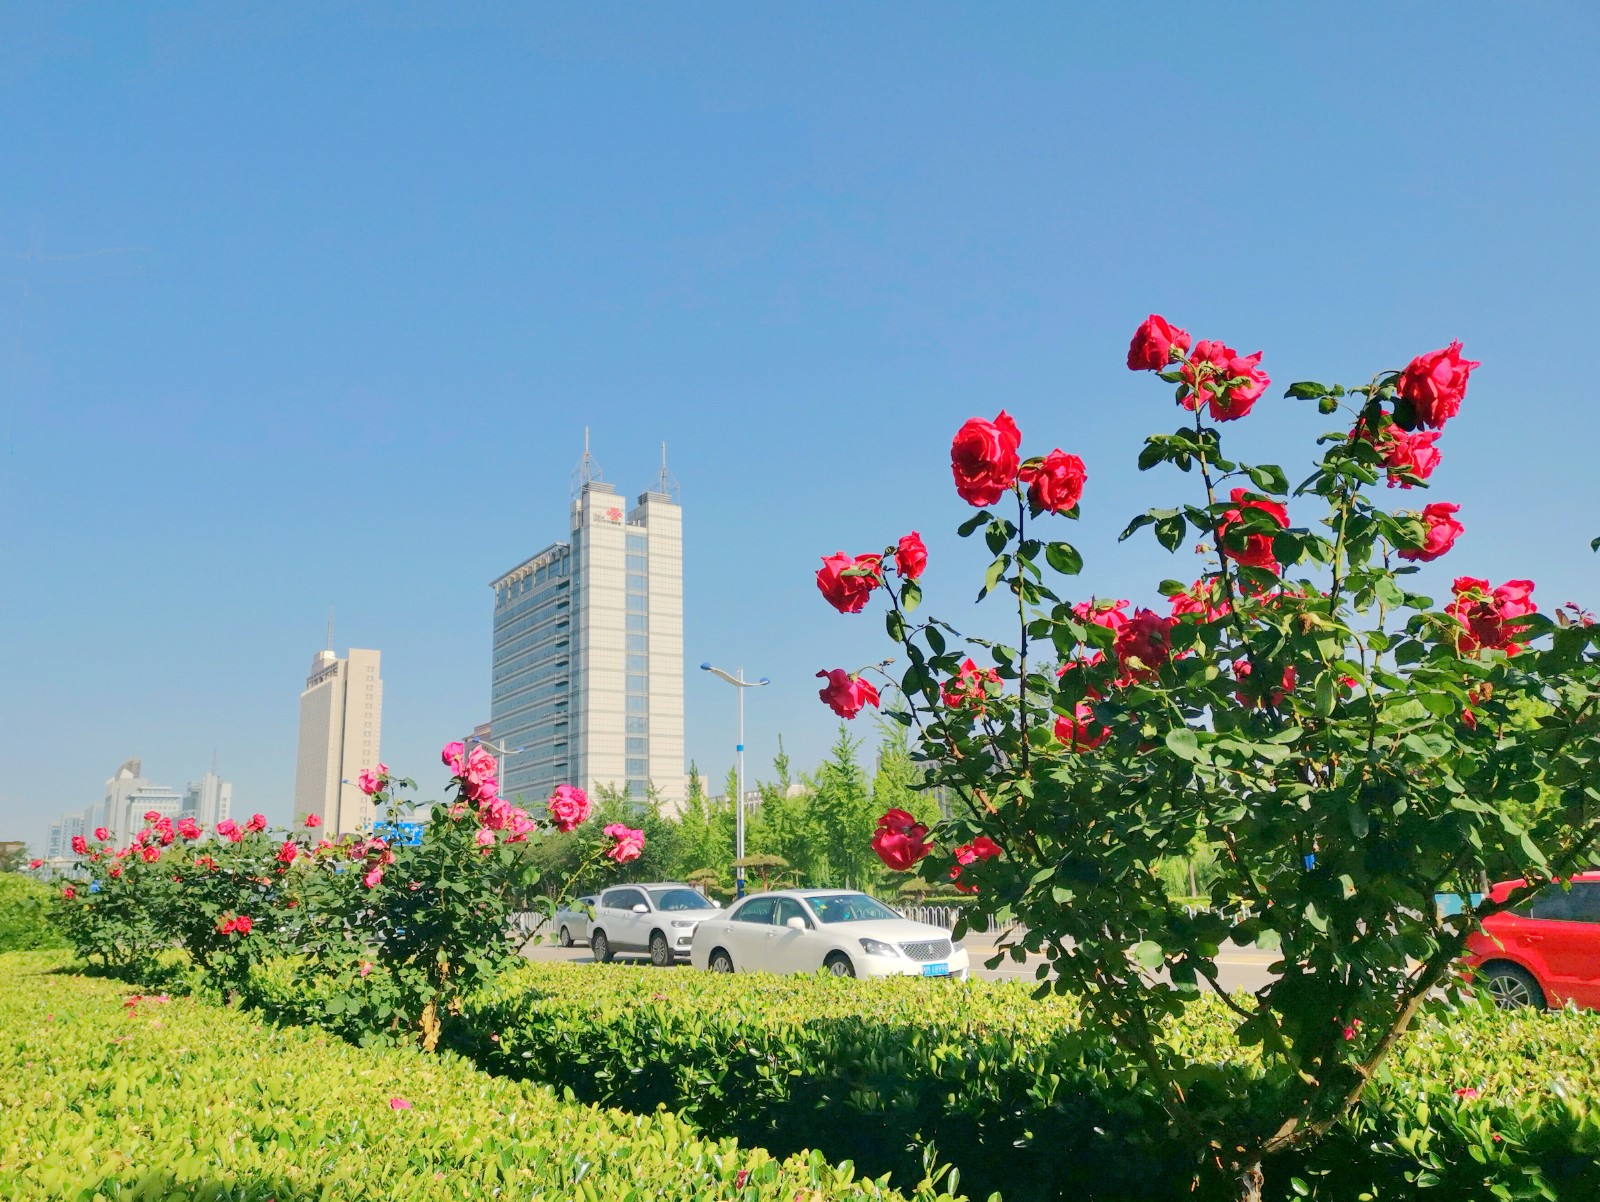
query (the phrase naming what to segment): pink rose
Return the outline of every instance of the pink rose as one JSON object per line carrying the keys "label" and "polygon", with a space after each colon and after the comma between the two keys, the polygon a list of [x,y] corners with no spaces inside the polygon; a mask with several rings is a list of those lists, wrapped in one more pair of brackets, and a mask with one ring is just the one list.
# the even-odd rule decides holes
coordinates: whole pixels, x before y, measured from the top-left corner
{"label": "pink rose", "polygon": [[477,845],[484,848],[493,845],[495,841],[494,831],[486,827],[478,830],[475,837]]}
{"label": "pink rose", "polygon": [[148,846],[140,849],[140,854],[143,860],[148,863],[153,863],[159,860],[161,855],[160,848],[153,846]]}
{"label": "pink rose", "polygon": [[389,1098],[389,1106],[392,1111],[408,1110],[412,1109],[412,1103],[408,1100],[399,1096]]}
{"label": "pink rose", "polygon": [[299,848],[293,840],[285,840],[277,853],[276,859],[281,863],[290,864],[294,862],[299,853]]}
{"label": "pink rose", "polygon": [[1171,596],[1171,617],[1176,618],[1189,614],[1197,615],[1200,621],[1209,623],[1226,616],[1232,610],[1215,580],[1198,580],[1187,589]]}
{"label": "pink rose", "polygon": [[953,440],[951,450],[952,470],[957,493],[972,506],[981,507],[994,504],[1015,483],[1020,467],[1020,433],[1012,418],[1002,410],[992,422],[972,417],[960,429]]}
{"label": "pink rose", "polygon": [[70,886],[62,888],[62,896],[64,899],[71,900],[76,897],[76,892],[74,888]]}
{"label": "pink rose", "polygon": [[111,840],[111,833],[106,827],[96,827],[93,833],[96,840],[103,842]]}
{"label": "pink rose", "polygon": [[358,775],[357,786],[363,793],[370,796],[379,792],[382,787],[382,781],[379,775],[370,769],[363,769]]}
{"label": "pink rose", "polygon": [[1191,339],[1188,333],[1173,326],[1163,316],[1152,314],[1137,329],[1128,348],[1127,365],[1130,370],[1142,370],[1159,371],[1166,367],[1172,357],[1172,350],[1175,346],[1181,353],[1191,347]]}
{"label": "pink rose", "polygon": [[1086,480],[1085,466],[1078,456],[1065,453],[1057,448],[1044,457],[1038,466],[1021,468],[1020,478],[1029,485],[1028,496],[1030,503],[1036,510],[1055,513],[1067,512],[1077,506],[1081,498]]}
{"label": "pink rose", "polygon": [[961,664],[957,676],[946,682],[941,689],[942,700],[946,707],[953,709],[972,707],[979,716],[985,712],[991,685],[997,693],[1002,685],[996,669],[980,669],[970,657]]}
{"label": "pink rose", "polygon": [[1454,542],[1464,531],[1464,527],[1453,516],[1461,508],[1455,504],[1436,502],[1425,506],[1420,516],[1425,526],[1424,543],[1419,547],[1402,548],[1398,552],[1399,557],[1404,560],[1429,562],[1437,559],[1450,550]]}
{"label": "pink rose", "polygon": [[144,813],[142,817],[146,823],[155,823],[159,821],[163,815],[158,811],[152,810]]}
{"label": "pink rose", "polygon": [[453,774],[459,776],[462,772],[465,760],[465,744],[459,741],[446,743],[441,752],[441,761],[446,767],[450,768]]}
{"label": "pink rose", "polygon": [[87,843],[85,839],[82,835],[73,835],[70,842],[71,849],[75,854],[80,855],[87,854]]}
{"label": "pink rose", "polygon": [[638,858],[642,854],[645,838],[643,830],[629,828],[618,822],[606,826],[603,832],[606,837],[614,839],[615,843],[603,853],[618,864],[629,862]]}
{"label": "pink rose", "polygon": [[202,830],[193,818],[183,818],[177,825],[177,833],[187,841],[193,841],[201,838]]}
{"label": "pink rose", "polygon": [[547,802],[547,810],[554,826],[563,833],[569,833],[586,820],[591,814],[590,802],[583,790],[568,784],[557,785]]}
{"label": "pink rose", "polygon": [[923,540],[915,530],[898,540],[894,558],[896,570],[903,579],[910,580],[918,579],[926,568],[927,552]]}
{"label": "pink rose", "polygon": [[1427,431],[1407,432],[1393,425],[1377,444],[1387,473],[1388,487],[1412,488],[1413,482],[1428,479],[1443,457],[1434,445],[1439,436],[1439,432]]}
{"label": "pink rose", "polygon": [[464,790],[469,798],[481,804],[495,800],[498,792],[498,782],[495,777],[490,776],[476,782],[469,779],[465,782]]}
{"label": "pink rose", "polygon": [[890,809],[880,818],[871,842],[872,849],[886,866],[895,871],[907,871],[931,852],[932,848],[926,839],[928,827],[915,821],[913,816],[901,809]]}
{"label": "pink rose", "polygon": [[363,879],[363,883],[366,888],[371,889],[377,886],[383,880],[383,872],[381,866],[373,866],[365,875]]}
{"label": "pink rose", "polygon": [[1219,421],[1234,420],[1247,415],[1271,381],[1258,367],[1263,352],[1243,357],[1220,341],[1203,340],[1195,345],[1193,354],[1180,371],[1191,392],[1179,404],[1192,411],[1197,410],[1203,401],[1208,402],[1213,419]]}
{"label": "pink rose", "polygon": [[1537,611],[1531,601],[1533,582],[1526,580],[1512,580],[1491,591],[1486,580],[1461,576],[1453,582],[1454,600],[1444,609],[1464,627],[1457,640],[1461,652],[1469,654],[1481,649],[1502,649],[1513,655],[1519,653],[1523,646],[1515,640],[1525,627],[1515,620]]}
{"label": "pink rose", "polygon": [[[847,556],[841,551],[822,559],[823,566],[816,574],[817,586],[828,603],[841,613],[858,613],[865,607],[870,593],[882,583],[881,570],[881,557],[877,555]],[[866,574],[843,574],[849,569],[866,569]]]}
{"label": "pink rose", "polygon": [[1119,630],[1128,620],[1125,611],[1131,602],[1126,599],[1111,601],[1092,597],[1090,600],[1074,604],[1071,608],[1073,614],[1082,622],[1101,626],[1114,631]]}
{"label": "pink rose", "polygon": [[1447,420],[1457,415],[1464,397],[1470,373],[1480,363],[1461,359],[1462,343],[1454,340],[1448,347],[1417,356],[1401,373],[1397,386],[1401,398],[1410,403],[1414,422],[1406,424],[1424,428],[1442,428]]}
{"label": "pink rose", "polygon": [[853,719],[867,703],[877,708],[880,703],[877,690],[869,681],[851,675],[843,669],[834,669],[829,671],[820,671],[815,675],[828,681],[819,692],[819,696],[840,718]]}
{"label": "pink rose", "polygon": [[498,766],[495,757],[480,746],[475,746],[467,756],[463,775],[471,783],[476,784],[496,775]]}
{"label": "pink rose", "polygon": [[1245,510],[1256,510],[1267,515],[1281,528],[1288,529],[1288,515],[1284,505],[1266,498],[1249,499],[1246,489],[1236,487],[1230,494],[1236,508],[1226,511],[1219,525],[1222,553],[1237,563],[1274,572],[1279,572],[1279,564],[1275,557],[1272,535],[1262,532],[1247,533],[1244,537],[1244,545],[1241,549],[1230,545],[1228,535],[1231,528],[1243,520]]}
{"label": "pink rose", "polygon": [[245,831],[253,833],[265,830],[267,826],[267,818],[262,814],[256,813],[246,822]]}
{"label": "pink rose", "polygon": [[304,821],[305,827],[314,829],[321,826],[323,821],[320,815],[312,813],[307,815]]}

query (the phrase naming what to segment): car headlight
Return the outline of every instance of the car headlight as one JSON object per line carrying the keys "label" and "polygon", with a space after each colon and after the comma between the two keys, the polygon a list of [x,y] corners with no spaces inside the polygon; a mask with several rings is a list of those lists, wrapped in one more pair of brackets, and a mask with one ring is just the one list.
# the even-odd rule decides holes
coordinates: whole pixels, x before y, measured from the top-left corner
{"label": "car headlight", "polygon": [[689,929],[696,926],[697,922],[693,920],[672,920],[671,924],[673,928],[685,929]]}
{"label": "car headlight", "polygon": [[889,957],[897,957],[901,954],[894,945],[871,938],[862,937],[859,941],[864,951],[869,955]]}

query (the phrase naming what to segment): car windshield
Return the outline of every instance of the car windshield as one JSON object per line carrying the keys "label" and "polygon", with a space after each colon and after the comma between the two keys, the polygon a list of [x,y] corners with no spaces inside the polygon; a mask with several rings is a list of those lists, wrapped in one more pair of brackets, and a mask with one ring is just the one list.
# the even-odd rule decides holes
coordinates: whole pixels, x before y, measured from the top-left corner
{"label": "car windshield", "polygon": [[832,924],[846,922],[897,919],[899,915],[876,900],[865,894],[854,893],[850,894],[812,895],[805,899],[823,924]]}
{"label": "car windshield", "polygon": [[673,888],[649,890],[658,911],[708,910],[717,908],[695,889],[677,887]]}

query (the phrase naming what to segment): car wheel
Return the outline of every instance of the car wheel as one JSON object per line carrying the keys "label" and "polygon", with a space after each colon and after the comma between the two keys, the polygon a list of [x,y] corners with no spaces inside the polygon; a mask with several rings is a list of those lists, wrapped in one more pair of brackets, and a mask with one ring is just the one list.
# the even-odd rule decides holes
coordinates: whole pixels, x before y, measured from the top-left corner
{"label": "car wheel", "polygon": [[562,925],[559,934],[559,943],[562,948],[570,948],[574,946],[574,941],[568,928],[566,925]]}
{"label": "car wheel", "polygon": [[610,963],[613,958],[613,951],[603,930],[596,930],[591,937],[591,948],[595,961],[601,963]]}
{"label": "car wheel", "polygon": [[843,953],[836,953],[830,955],[826,960],[824,966],[828,972],[837,977],[855,977],[854,967],[848,956]]}
{"label": "car wheel", "polygon": [[671,967],[673,960],[672,952],[664,934],[657,931],[652,933],[649,944],[650,957],[652,965],[659,967]]}
{"label": "car wheel", "polygon": [[728,953],[723,948],[717,948],[712,951],[708,963],[709,971],[720,973],[731,973],[735,970],[733,963]]}
{"label": "car wheel", "polygon": [[1485,971],[1486,985],[1489,996],[1499,1008],[1509,1010],[1530,1006],[1541,1010],[1546,1008],[1546,998],[1535,978],[1520,966],[1502,962],[1490,965]]}

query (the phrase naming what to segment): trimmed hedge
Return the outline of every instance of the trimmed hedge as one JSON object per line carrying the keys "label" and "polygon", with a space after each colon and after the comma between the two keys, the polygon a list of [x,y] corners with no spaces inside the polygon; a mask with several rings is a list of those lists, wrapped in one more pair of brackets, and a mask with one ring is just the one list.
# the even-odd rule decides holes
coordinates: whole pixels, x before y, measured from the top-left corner
{"label": "trimmed hedge", "polygon": [[[126,986],[63,973],[64,956],[0,955],[0,1198],[21,1200],[198,1199],[220,1202],[421,1202],[498,1197],[601,1200],[685,1199],[700,1202],[779,1202],[900,1198],[814,1152],[781,1161],[729,1139],[707,1139],[671,1113],[639,1117],[560,1100],[547,1088],[486,1076],[461,1058],[402,1049],[362,1050],[322,1032],[269,1027],[246,1013],[180,998],[127,996]],[[919,1202],[950,1202],[949,1195],[922,1187]]]}
{"label": "trimmed hedge", "polygon": [[[976,1198],[997,1190],[1010,1198],[1178,1199],[1235,1196],[1232,1180],[1194,1178],[1134,1075],[1100,1037],[1079,1027],[1079,1009],[1070,998],[1035,999],[1015,984],[716,975],[624,967],[531,964],[468,1001],[453,1038],[484,1067],[565,1087],[580,1099],[646,1111],[663,1104],[715,1135],[734,1135],[775,1151],[806,1146],[904,1180],[917,1180],[929,1144]],[[1600,1190],[1600,1014],[1511,1014],[1473,1008],[1424,1022],[1381,1071],[1367,1100],[1318,1147],[1267,1164],[1269,1197],[1495,1199],[1532,1197],[1593,1201]],[[1227,1016],[1217,1004],[1198,1003],[1170,1038],[1202,1064],[1186,1088],[1246,1097],[1259,1072],[1236,1048]],[[296,991],[281,975],[267,990],[284,1002]]]}
{"label": "trimmed hedge", "polygon": [[50,919],[50,904],[54,894],[52,890],[38,881],[14,872],[0,872],[0,952],[63,948],[67,945],[65,938]]}

